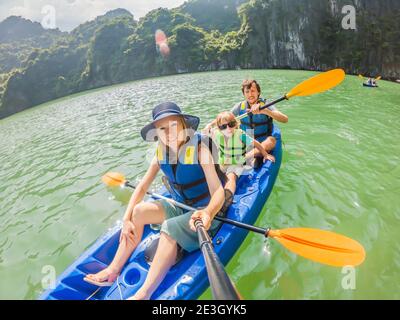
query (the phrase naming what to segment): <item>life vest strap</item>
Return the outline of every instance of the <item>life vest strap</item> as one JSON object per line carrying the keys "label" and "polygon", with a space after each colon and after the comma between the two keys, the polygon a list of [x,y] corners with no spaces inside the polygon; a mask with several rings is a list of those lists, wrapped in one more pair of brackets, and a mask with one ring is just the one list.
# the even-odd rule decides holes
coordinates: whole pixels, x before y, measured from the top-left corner
{"label": "life vest strap", "polygon": [[204,193],[200,195],[199,196],[192,199],[187,199],[185,198],[184,200],[185,204],[190,205],[188,206],[192,206],[196,203],[204,199],[205,199],[210,196],[209,192],[205,192],[207,193]]}
{"label": "life vest strap", "polygon": [[208,191],[194,198],[188,199],[184,193],[184,190],[187,189],[191,188],[204,182],[206,182],[206,179],[200,179],[192,183],[188,184],[184,184],[184,185],[173,183],[169,180],[167,176],[163,176],[162,180],[164,184],[170,193],[172,193],[174,189],[178,191],[183,200],[187,205],[192,206],[198,202],[206,198],[210,195]]}
{"label": "life vest strap", "polygon": [[244,144],[240,147],[225,147],[224,145],[220,145],[220,150],[224,152],[226,148],[227,149],[229,150],[227,151],[245,151],[246,149],[246,145]]}
{"label": "life vest strap", "polygon": [[178,190],[183,191],[189,189],[206,182],[206,178],[201,178],[203,179],[200,179],[188,184],[179,184],[170,182],[171,185]]}
{"label": "life vest strap", "polygon": [[265,137],[263,136],[268,137],[271,135],[268,133],[260,133],[262,134],[255,135],[254,138],[257,139],[261,137]]}
{"label": "life vest strap", "polygon": [[242,150],[242,154],[233,154],[229,152],[227,152],[222,149],[221,148],[221,152],[223,156],[233,157],[244,156],[246,155],[246,150],[238,149],[236,150]]}

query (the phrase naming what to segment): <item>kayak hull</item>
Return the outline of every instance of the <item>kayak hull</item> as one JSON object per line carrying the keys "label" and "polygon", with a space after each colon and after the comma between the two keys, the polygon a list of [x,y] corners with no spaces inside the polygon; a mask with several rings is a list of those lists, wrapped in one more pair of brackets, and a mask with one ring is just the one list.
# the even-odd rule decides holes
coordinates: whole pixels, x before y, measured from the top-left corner
{"label": "kayak hull", "polygon": [[375,85],[370,85],[363,83],[363,86],[366,87],[374,88],[378,88],[380,86],[377,85],[373,86]]}
{"label": "kayak hull", "polygon": [[[96,300],[117,300],[126,299],[133,295],[142,285],[146,277],[149,267],[145,257],[145,250],[151,242],[159,237],[159,231],[146,227],[143,235],[143,239],[128,261],[116,282],[110,287],[99,288],[83,281],[84,276],[89,273],[95,273],[105,268],[112,261],[118,246],[120,230],[120,226],[116,226],[101,237],[59,276],[54,286],[42,293],[39,299],[44,300],[85,300],[89,299]],[[239,179],[234,201],[227,213],[227,218],[250,224],[254,224],[262,210],[271,192],[278,174],[282,158],[282,147],[279,127],[274,126],[274,135],[277,139],[277,145],[273,153],[276,159],[274,164],[269,161],[260,168],[251,171],[249,175],[243,176]],[[191,253],[185,253],[183,257],[168,273],[163,281],[154,293],[151,299],[170,300],[181,300],[196,299],[206,290],[209,285],[205,264],[201,252],[198,250]],[[214,248],[222,263],[226,265],[238,250],[248,233],[246,230],[229,225],[224,223],[213,239]]]}

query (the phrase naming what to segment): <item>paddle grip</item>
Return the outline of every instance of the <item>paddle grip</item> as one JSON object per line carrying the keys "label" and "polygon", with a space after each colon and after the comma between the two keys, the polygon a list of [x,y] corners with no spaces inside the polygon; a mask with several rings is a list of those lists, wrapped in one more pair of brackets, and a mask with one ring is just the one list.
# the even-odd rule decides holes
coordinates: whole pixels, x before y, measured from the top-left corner
{"label": "paddle grip", "polygon": [[205,262],[208,277],[213,296],[215,300],[240,300],[240,297],[237,291],[226,272],[223,265],[214,250],[211,239],[205,229],[201,220],[202,219],[197,219],[194,223],[198,236],[201,251],[203,255]]}

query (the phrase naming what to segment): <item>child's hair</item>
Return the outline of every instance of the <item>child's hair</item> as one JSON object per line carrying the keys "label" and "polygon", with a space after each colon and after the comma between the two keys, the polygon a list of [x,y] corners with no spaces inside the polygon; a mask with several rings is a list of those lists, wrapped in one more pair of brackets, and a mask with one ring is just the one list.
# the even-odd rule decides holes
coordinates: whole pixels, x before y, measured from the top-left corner
{"label": "child's hair", "polygon": [[236,121],[236,127],[238,126],[238,122],[235,117],[235,116],[232,112],[228,112],[226,111],[224,112],[220,112],[222,113],[218,114],[217,119],[216,117],[217,126],[220,126],[222,122],[224,120],[228,122],[233,121],[233,120]]}

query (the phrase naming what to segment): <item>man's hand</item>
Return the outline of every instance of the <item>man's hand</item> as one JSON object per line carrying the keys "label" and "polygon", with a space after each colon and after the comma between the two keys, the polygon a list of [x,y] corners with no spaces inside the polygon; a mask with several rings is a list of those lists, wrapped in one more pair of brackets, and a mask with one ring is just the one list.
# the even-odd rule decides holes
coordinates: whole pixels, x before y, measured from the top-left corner
{"label": "man's hand", "polygon": [[212,135],[214,130],[215,130],[215,126],[213,122],[212,122],[208,124],[207,124],[203,130],[202,129],[202,133],[205,135],[209,135],[208,136]]}
{"label": "man's hand", "polygon": [[211,226],[211,219],[212,221],[210,214],[205,210],[198,210],[193,213],[189,222],[190,227],[192,231],[196,232],[196,228],[194,222],[199,219],[201,220],[204,226],[205,230],[209,230],[209,229]]}
{"label": "man's hand", "polygon": [[207,124],[203,130],[202,131],[203,134],[210,134],[211,132],[212,126],[211,124]]}
{"label": "man's hand", "polygon": [[260,104],[258,103],[254,105],[253,105],[250,110],[251,113],[257,115],[255,114],[260,114],[261,112],[260,108]]}

